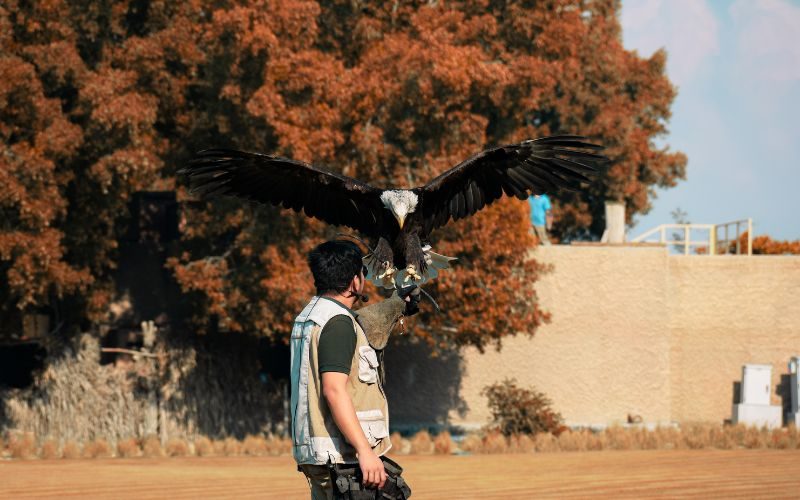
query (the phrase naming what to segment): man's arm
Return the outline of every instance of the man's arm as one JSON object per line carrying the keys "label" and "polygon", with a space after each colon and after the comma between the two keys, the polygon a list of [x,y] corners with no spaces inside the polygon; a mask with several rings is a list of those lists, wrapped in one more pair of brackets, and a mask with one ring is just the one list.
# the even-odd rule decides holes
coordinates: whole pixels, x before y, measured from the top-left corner
{"label": "man's arm", "polygon": [[332,414],[335,423],[346,439],[356,450],[366,486],[372,485],[382,488],[387,477],[382,461],[375,453],[370,446],[357,418],[353,403],[346,391],[347,374],[331,371],[322,373],[322,393],[327,402]]}

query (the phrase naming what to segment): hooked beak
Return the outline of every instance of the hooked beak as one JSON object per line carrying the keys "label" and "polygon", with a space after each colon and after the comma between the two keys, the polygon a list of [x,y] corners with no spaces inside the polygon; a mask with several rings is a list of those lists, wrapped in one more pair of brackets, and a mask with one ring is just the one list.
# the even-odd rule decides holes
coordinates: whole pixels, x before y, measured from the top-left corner
{"label": "hooked beak", "polygon": [[400,229],[402,229],[404,225],[405,216],[398,216],[397,219]]}

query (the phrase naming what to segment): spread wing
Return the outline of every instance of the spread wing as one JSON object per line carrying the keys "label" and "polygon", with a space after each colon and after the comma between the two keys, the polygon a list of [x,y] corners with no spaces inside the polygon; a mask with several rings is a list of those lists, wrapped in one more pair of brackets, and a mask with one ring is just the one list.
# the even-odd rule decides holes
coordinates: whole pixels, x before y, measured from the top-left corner
{"label": "spread wing", "polygon": [[531,193],[539,194],[552,192],[558,189],[578,190],[582,183],[589,183],[608,159],[604,156],[582,150],[602,150],[602,146],[588,143],[583,136],[564,135],[541,138],[489,149],[473,156],[437,177],[421,188],[425,233],[446,224],[450,218],[456,220],[469,216],[498,199],[504,194],[525,200]]}
{"label": "spread wing", "polygon": [[386,210],[380,200],[382,190],[355,179],[298,161],[270,155],[223,149],[202,150],[178,173],[187,175],[190,182],[190,191],[206,198],[221,196],[233,196],[266,204],[279,205],[335,225],[348,226],[370,236],[376,236],[382,227]]}

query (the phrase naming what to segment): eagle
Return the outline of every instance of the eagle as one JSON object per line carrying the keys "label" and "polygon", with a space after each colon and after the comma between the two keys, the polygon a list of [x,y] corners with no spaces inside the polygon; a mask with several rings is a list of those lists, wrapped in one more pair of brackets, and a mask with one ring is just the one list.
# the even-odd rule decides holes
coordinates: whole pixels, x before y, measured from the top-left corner
{"label": "eagle", "polygon": [[191,193],[208,199],[220,196],[231,196],[301,212],[330,224],[352,228],[373,241],[374,246],[364,259],[368,278],[377,284],[389,288],[402,287],[409,281],[419,285],[435,277],[440,269],[446,269],[454,259],[432,252],[429,242],[430,233],[446,224],[472,215],[505,195],[524,200],[531,194],[542,194],[561,189],[576,191],[594,178],[609,159],[596,152],[605,148],[577,135],[556,135],[490,148],[473,155],[422,186],[409,189],[383,189],[322,167],[279,156],[228,149],[208,149],[200,151],[177,173],[188,176]]}

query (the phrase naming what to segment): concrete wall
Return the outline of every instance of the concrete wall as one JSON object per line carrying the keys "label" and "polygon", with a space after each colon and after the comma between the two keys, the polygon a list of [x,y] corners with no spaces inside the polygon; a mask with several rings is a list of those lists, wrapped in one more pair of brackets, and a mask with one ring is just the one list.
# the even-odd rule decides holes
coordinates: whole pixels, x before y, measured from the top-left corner
{"label": "concrete wall", "polygon": [[[534,386],[548,395],[570,425],[604,425],[626,421],[628,415],[638,415],[650,423],[701,421],[721,422],[731,416],[735,383],[741,380],[741,366],[746,363],[771,363],[773,367],[773,403],[782,404],[777,391],[790,356],[800,354],[800,256],[671,256],[661,247],[603,246],[539,246],[534,257],[554,266],[536,285],[541,306],[552,313],[552,322],[540,328],[532,338],[524,334],[506,340],[500,353],[491,349],[483,354],[472,348],[461,350],[459,362],[448,357],[446,404],[433,404],[435,396],[423,388],[442,378],[442,361],[427,359],[418,347],[397,345],[387,355],[390,376],[388,389],[394,414],[401,406],[399,424],[480,426],[488,422],[489,412],[481,388],[507,377],[515,377],[521,386]],[[413,371],[415,384],[399,385]]]}

